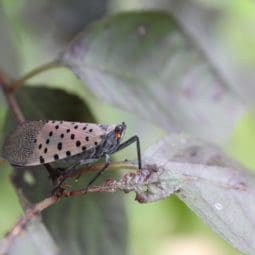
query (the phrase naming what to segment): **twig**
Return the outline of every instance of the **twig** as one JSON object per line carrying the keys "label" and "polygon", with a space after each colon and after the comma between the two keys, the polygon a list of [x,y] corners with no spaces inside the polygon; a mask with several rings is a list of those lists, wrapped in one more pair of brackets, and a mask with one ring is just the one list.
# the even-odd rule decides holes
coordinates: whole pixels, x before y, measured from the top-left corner
{"label": "twig", "polygon": [[64,66],[61,64],[60,64],[59,60],[54,60],[48,63],[38,67],[29,72],[21,78],[17,80],[10,83],[9,89],[12,93],[18,90],[26,81],[39,74],[49,70],[52,69],[62,67]]}
{"label": "twig", "polygon": [[[133,178],[136,175],[133,173],[128,173],[119,181],[111,180],[107,180],[103,185],[99,186],[94,185],[86,189],[72,190],[70,191],[66,189],[61,189],[58,193],[51,196],[35,204],[30,208],[25,211],[24,214],[18,221],[9,233],[7,233],[4,240],[2,245],[0,247],[0,255],[7,253],[11,244],[21,233],[31,221],[33,219],[37,216],[44,210],[55,204],[63,197],[67,198],[77,196],[86,195],[87,193],[102,192],[114,192],[118,190],[129,191],[134,190],[134,188],[130,187],[128,189],[126,184],[128,179],[127,176],[131,176],[131,174]],[[103,165],[99,163],[87,168],[82,168],[82,170],[77,172],[79,175],[87,173],[89,171],[98,171]],[[121,167],[125,166],[130,169],[137,169],[134,165],[125,162],[123,163],[112,163],[109,167],[112,169],[117,169]],[[73,174],[71,175],[66,175],[66,178],[77,176]]]}
{"label": "twig", "polygon": [[[24,214],[18,221],[9,233],[5,237],[3,244],[0,248],[0,255],[6,254],[9,249],[11,244],[25,229],[28,224],[45,209],[48,208],[56,203],[63,197],[67,198],[77,196],[85,195],[89,193],[100,192],[115,192],[119,190],[126,192],[135,191],[136,193],[136,199],[140,202],[144,202],[143,196],[141,195],[141,191],[143,190],[142,186],[147,185],[150,176],[155,173],[155,166],[146,165],[146,167],[136,172],[130,172],[126,174],[118,181],[110,179],[106,181],[100,186],[93,185],[86,189],[72,190],[62,189],[57,195],[53,195],[36,204],[30,208],[26,210]],[[101,164],[96,164],[96,167],[87,168],[86,170],[95,171],[99,168]],[[119,165],[123,166],[123,163],[112,163],[113,168],[117,168]],[[126,163],[127,167],[134,168],[134,165],[127,164]]]}
{"label": "twig", "polygon": [[[49,197],[36,204],[32,207],[27,209],[24,214],[18,221],[10,231],[6,235],[3,241],[3,243],[0,247],[0,255],[2,255],[7,254],[10,247],[12,243],[25,229],[28,224],[29,223],[44,210],[57,203],[61,196],[57,196],[53,195]],[[90,187],[86,192],[86,193],[93,192],[100,192],[100,188],[98,187]],[[75,192],[67,194],[69,193],[67,191],[63,191],[62,196],[67,197],[78,195]],[[105,192],[108,189],[104,189]]]}
{"label": "twig", "polygon": [[[140,170],[135,173],[127,173],[118,181],[112,179],[105,181],[105,183],[99,186],[94,185],[89,187],[88,189],[71,190],[71,191],[64,189],[57,195],[53,195],[36,204],[32,207],[26,210],[24,214],[15,225],[12,229],[6,236],[4,240],[4,243],[1,248],[0,254],[5,254],[8,250],[12,242],[26,227],[31,220],[42,212],[42,211],[58,202],[60,198],[65,197],[67,198],[77,196],[86,195],[87,193],[102,192],[115,192],[119,190],[126,192],[135,191],[136,193],[136,199],[140,202],[144,202],[140,193],[140,191],[136,188],[140,186],[146,185],[149,178],[151,174],[155,173],[155,166],[148,165],[144,169]],[[95,164],[98,166],[90,168],[90,171],[98,169],[101,164]],[[116,164],[111,164],[117,168],[118,163],[114,163]]]}

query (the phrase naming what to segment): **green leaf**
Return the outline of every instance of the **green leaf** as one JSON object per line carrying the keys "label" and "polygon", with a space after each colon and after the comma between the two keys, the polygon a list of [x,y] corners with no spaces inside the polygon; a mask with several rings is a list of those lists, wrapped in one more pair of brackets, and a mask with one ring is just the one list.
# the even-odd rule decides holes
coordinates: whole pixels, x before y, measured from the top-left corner
{"label": "green leaf", "polygon": [[[100,194],[102,193],[61,200],[57,204],[43,212],[43,221],[56,242],[61,251],[61,254],[73,254],[77,255],[82,254],[126,254],[127,229],[127,225],[125,212],[120,194]],[[29,87],[23,87],[18,91],[17,98],[21,108],[25,115],[26,119],[48,119],[65,120],[87,122],[96,122],[87,105],[78,97],[67,93],[62,90],[56,89],[51,89],[39,86],[35,88]],[[15,169],[14,181],[18,188],[21,188],[29,201],[37,202],[50,195],[53,186],[48,178],[48,173],[44,167],[32,167],[24,169]],[[80,178],[78,187],[73,180],[71,183],[73,189],[85,186],[91,176]],[[10,130],[10,123],[6,126],[6,130]]]}
{"label": "green leaf", "polygon": [[242,166],[225,155],[219,148],[190,137],[181,135],[170,135],[147,150],[143,158],[145,164],[151,165],[146,167],[136,175],[125,176],[122,180],[121,185],[121,189],[128,190],[135,190],[139,201],[145,203],[160,200],[169,196],[174,193],[186,204],[207,224],[216,232],[235,247],[246,254],[255,254],[255,244],[254,240],[255,230],[255,220],[254,216],[255,212],[255,176]]}
{"label": "green leaf", "polygon": [[208,61],[196,44],[180,26],[169,16],[161,12],[129,12],[106,18],[87,29],[74,39],[60,57],[60,61],[67,66],[93,91],[95,95],[121,108],[135,113],[168,130],[179,130],[191,133],[201,137],[222,143],[228,138],[230,131],[243,113],[244,108],[239,98],[222,79],[214,68]]}

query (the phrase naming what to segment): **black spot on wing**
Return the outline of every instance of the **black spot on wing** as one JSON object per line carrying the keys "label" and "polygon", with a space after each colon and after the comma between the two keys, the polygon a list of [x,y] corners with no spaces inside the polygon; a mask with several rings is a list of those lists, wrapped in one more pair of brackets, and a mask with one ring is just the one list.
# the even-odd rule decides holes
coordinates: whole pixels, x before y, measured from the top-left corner
{"label": "black spot on wing", "polygon": [[43,157],[41,155],[40,157],[39,160],[40,158],[40,162],[42,165],[45,161]]}
{"label": "black spot on wing", "polygon": [[60,141],[57,146],[58,150],[62,150],[62,143]]}

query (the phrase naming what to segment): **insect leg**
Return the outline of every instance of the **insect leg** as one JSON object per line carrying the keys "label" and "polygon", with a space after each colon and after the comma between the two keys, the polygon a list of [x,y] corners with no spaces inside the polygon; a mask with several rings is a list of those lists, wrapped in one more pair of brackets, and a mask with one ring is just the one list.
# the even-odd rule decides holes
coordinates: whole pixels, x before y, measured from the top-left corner
{"label": "insect leg", "polygon": [[67,168],[56,168],[56,169],[58,172],[59,170],[57,179],[59,179],[59,181],[54,187],[51,192],[53,194],[55,194],[60,188],[61,190],[61,187],[65,180],[66,180],[65,173],[69,172],[69,173],[76,170],[77,166],[80,166],[78,165],[80,164],[76,163]]}
{"label": "insect leg", "polygon": [[105,164],[102,169],[99,170],[97,174],[96,174],[88,184],[86,188],[87,190],[89,186],[94,183],[96,179],[100,176],[109,165],[110,163],[110,156],[109,154],[105,154]]}
{"label": "insect leg", "polygon": [[134,136],[130,138],[126,141],[119,145],[118,150],[117,148],[116,152],[125,148],[133,143],[137,142],[136,143],[137,151],[138,167],[140,170],[142,167],[141,154],[140,145],[139,138],[138,136]]}

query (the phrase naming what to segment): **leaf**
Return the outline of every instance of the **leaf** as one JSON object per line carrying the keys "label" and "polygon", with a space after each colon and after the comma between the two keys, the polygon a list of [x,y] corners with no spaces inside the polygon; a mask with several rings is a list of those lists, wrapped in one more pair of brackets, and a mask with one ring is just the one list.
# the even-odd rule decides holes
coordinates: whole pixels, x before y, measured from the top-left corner
{"label": "leaf", "polygon": [[106,18],[83,32],[71,42],[69,46],[60,57],[60,61],[67,66],[93,91],[95,95],[123,109],[134,112],[167,130],[182,130],[213,141],[221,143],[227,139],[232,128],[243,113],[244,108],[239,98],[222,79],[194,42],[178,24],[169,16],[161,12],[130,12]]}
{"label": "leaf", "polygon": [[[125,212],[120,194],[113,195],[103,194],[94,194],[91,195],[62,200],[52,207],[43,212],[43,221],[46,225],[60,249],[62,254],[73,254],[77,255],[82,254],[126,254],[127,225]],[[21,108],[25,115],[26,119],[51,119],[90,122],[95,122],[94,117],[86,104],[78,97],[67,93],[58,89],[51,89],[39,86],[35,88],[29,87],[23,87],[18,91],[17,98]],[[37,202],[49,195],[52,189],[52,185],[48,177],[47,170],[43,167],[33,167],[24,169],[16,169],[14,180],[15,184],[24,192],[28,201]],[[83,187],[88,183],[90,176],[86,178],[80,178],[79,184]],[[72,182],[71,184],[74,189],[79,187]],[[10,124],[8,124],[5,130],[10,130]]]}
{"label": "leaf", "polygon": [[137,174],[129,174],[124,176],[120,184],[120,188],[127,191],[135,190],[137,194],[137,200],[144,203],[160,200],[169,196],[174,193],[185,203],[216,232],[235,247],[246,254],[255,254],[255,243],[254,239],[255,231],[255,176],[237,163],[226,156],[219,148],[190,137],[181,135],[170,135],[146,151],[143,160],[147,166]]}

